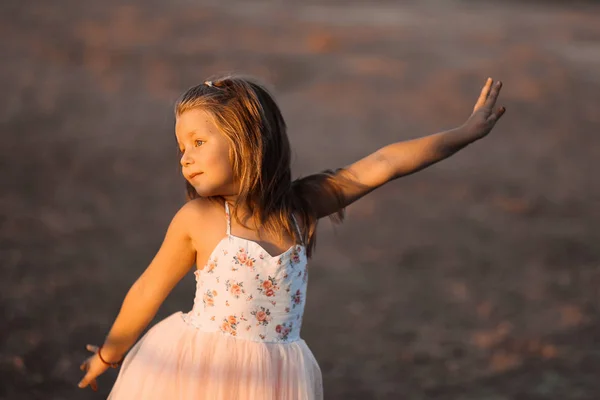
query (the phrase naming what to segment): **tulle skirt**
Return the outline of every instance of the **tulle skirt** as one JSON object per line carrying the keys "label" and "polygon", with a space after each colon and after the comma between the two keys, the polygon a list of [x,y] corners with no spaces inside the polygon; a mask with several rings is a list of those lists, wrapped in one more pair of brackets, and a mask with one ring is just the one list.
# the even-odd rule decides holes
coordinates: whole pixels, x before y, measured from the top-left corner
{"label": "tulle skirt", "polygon": [[192,399],[231,400],[317,400],[323,398],[321,371],[311,351],[303,340],[286,343],[264,343],[231,337],[218,332],[204,332],[189,325],[182,318],[182,313],[178,312],[168,317],[150,329],[129,352],[122,365],[117,379],[109,396],[109,400],[165,399],[186,400]]}

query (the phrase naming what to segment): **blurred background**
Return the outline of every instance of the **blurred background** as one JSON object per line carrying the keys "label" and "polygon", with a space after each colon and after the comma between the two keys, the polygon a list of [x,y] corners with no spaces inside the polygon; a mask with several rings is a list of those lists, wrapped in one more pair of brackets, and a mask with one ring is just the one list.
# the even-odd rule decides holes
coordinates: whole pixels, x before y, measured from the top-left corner
{"label": "blurred background", "polygon": [[[500,102],[509,110],[492,134],[447,160],[417,174],[392,182],[352,205],[341,227],[322,220],[316,255],[312,262],[303,335],[323,369],[326,399],[600,399],[600,186],[596,171],[600,153],[600,4],[596,2],[414,1],[168,1],[3,1],[0,7],[0,135],[0,268],[0,399],[105,399],[116,376],[115,369],[101,377],[99,393],[77,389],[86,343],[102,343],[128,289],[153,257],[176,210],[184,203],[184,188],[176,153],[172,107],[179,93],[212,75],[235,72],[253,75],[271,86],[286,116],[294,152],[293,169],[295,177],[346,165],[388,144],[445,130],[464,123],[487,76],[504,81]],[[154,321],[192,306],[194,281],[191,271],[167,300]]]}

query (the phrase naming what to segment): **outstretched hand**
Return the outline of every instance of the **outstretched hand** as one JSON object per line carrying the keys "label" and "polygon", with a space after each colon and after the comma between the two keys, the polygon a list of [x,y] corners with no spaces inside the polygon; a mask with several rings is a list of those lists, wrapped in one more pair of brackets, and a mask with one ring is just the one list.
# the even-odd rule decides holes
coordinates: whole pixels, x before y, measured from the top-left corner
{"label": "outstretched hand", "polygon": [[99,348],[100,347],[88,344],[85,348],[94,354],[91,356],[82,363],[80,367],[81,370],[86,372],[86,374],[83,378],[78,385],[80,388],[84,388],[89,385],[92,389],[92,390],[97,391],[98,388],[96,378],[107,370],[109,366],[101,361],[98,355]]}
{"label": "outstretched hand", "polygon": [[495,107],[497,99],[503,84],[499,81],[493,83],[492,78],[488,78],[474,107],[473,112],[463,127],[469,131],[472,135],[478,139],[485,137],[492,130],[496,123],[502,116],[506,110],[505,107]]}

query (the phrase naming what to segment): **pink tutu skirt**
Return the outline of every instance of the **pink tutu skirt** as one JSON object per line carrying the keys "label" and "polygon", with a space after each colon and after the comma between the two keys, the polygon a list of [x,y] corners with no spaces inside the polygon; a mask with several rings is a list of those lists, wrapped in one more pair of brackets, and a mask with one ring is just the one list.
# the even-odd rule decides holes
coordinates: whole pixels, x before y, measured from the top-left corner
{"label": "pink tutu skirt", "polygon": [[182,319],[182,313],[178,312],[168,317],[150,329],[129,352],[122,365],[117,379],[109,396],[109,400],[149,400],[158,399],[189,400],[194,399],[231,400],[310,400],[323,398],[321,371],[311,351],[302,339],[287,343],[267,343],[232,337],[216,332],[204,332],[189,325]]}

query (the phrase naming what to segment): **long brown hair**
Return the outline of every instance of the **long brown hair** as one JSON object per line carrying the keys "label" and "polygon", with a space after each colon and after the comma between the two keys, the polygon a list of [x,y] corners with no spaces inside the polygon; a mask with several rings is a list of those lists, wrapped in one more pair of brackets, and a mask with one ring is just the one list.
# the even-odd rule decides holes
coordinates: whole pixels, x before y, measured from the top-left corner
{"label": "long brown hair", "polygon": [[[331,170],[291,181],[291,151],[285,122],[278,106],[267,89],[252,79],[239,76],[228,76],[208,81],[187,90],[175,104],[176,117],[188,110],[199,108],[210,113],[220,131],[230,143],[230,161],[232,165],[234,179],[239,183],[240,190],[233,208],[237,211],[242,204],[266,231],[282,240],[284,231],[297,240],[302,239],[306,246],[308,258],[312,256],[316,241],[316,228],[318,217],[313,201],[319,194],[330,196],[341,206],[329,218],[338,223],[343,220],[343,198],[333,179]],[[299,239],[291,218],[292,213],[299,218],[303,237]],[[187,196],[188,200],[200,197],[191,184],[186,181]],[[233,215],[243,227],[237,212]],[[224,200],[219,195],[212,200]]]}

